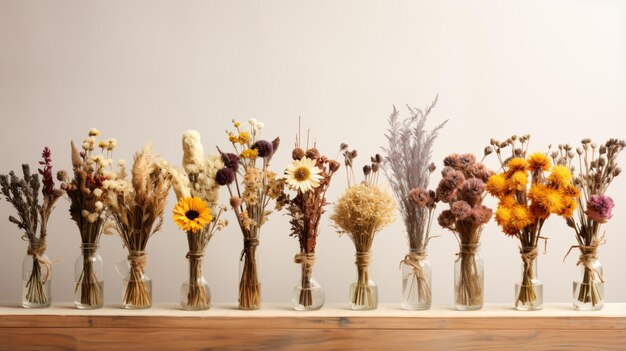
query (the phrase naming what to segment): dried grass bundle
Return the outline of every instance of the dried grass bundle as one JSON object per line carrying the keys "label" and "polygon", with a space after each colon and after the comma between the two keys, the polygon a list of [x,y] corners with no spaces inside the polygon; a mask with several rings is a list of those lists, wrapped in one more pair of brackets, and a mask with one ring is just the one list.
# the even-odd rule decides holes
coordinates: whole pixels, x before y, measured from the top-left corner
{"label": "dried grass bundle", "polygon": [[[64,193],[63,189],[56,188],[52,174],[51,153],[49,148],[45,147],[42,153],[43,161],[38,162],[44,167],[38,170],[43,179],[41,183],[37,174],[31,174],[29,164],[22,164],[23,178],[19,178],[12,170],[8,175],[0,175],[0,189],[6,200],[13,205],[17,212],[19,219],[9,215],[9,221],[17,225],[24,233],[21,238],[29,242],[27,254],[32,256],[32,269],[25,286],[27,290],[25,295],[26,303],[25,307],[37,307],[37,305],[50,305],[50,299],[44,286],[49,280],[51,272],[51,261],[45,255],[47,244],[47,224],[56,202]],[[64,170],[57,173],[58,180],[64,181],[66,176]],[[40,206],[38,194],[41,186],[43,202]]]}
{"label": "dried grass bundle", "polygon": [[167,163],[163,160],[154,156],[152,150],[152,146],[147,145],[135,154],[131,173],[132,179],[123,178],[114,180],[104,180],[103,187],[106,191],[106,196],[103,200],[105,205],[109,209],[114,225],[114,229],[121,239],[128,252],[128,260],[130,264],[129,278],[124,293],[123,306],[127,308],[146,308],[151,306],[152,300],[150,288],[144,278],[144,272],[147,261],[146,247],[150,237],[161,229],[167,196],[171,185],[171,174],[167,172]]}
{"label": "dried grass bundle", "polygon": [[[378,174],[383,159],[379,154],[372,158],[372,164],[363,167],[363,171],[365,180],[361,183],[355,185],[354,176],[349,180],[348,187],[337,201],[331,219],[334,223],[340,235],[348,235],[355,245],[358,277],[352,300],[352,305],[374,308],[376,304],[374,293],[369,285],[369,277],[368,270],[371,254],[371,247],[375,236],[380,230],[394,221],[396,208],[392,196],[378,186]],[[356,150],[348,151],[346,144],[342,144],[347,172],[353,175],[353,160],[357,155]]]}

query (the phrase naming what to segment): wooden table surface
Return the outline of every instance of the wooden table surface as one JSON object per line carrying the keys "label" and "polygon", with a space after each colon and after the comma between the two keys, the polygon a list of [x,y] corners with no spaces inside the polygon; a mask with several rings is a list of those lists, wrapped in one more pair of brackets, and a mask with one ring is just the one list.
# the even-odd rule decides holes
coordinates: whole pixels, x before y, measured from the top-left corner
{"label": "wooden table surface", "polygon": [[159,304],[145,310],[125,310],[117,306],[107,306],[102,309],[86,311],[77,310],[70,304],[58,304],[46,309],[30,310],[9,304],[0,304],[0,350],[267,350],[485,350],[626,350],[626,303],[605,304],[604,310],[586,312],[573,310],[571,304],[547,304],[542,311],[523,312],[514,310],[510,305],[487,305],[482,310],[469,312],[456,311],[452,306],[436,306],[426,311],[404,311],[397,305],[382,305],[375,311],[351,311],[344,305],[329,305],[319,311],[299,312],[284,304],[266,304],[259,311],[240,311],[233,305],[218,305],[207,311],[183,311],[175,304]]}

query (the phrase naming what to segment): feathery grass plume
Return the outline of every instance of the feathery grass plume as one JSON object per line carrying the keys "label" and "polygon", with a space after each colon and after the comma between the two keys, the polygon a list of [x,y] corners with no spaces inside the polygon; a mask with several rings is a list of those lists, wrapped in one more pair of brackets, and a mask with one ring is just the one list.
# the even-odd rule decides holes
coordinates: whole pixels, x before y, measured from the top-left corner
{"label": "feathery grass plume", "polygon": [[581,251],[577,264],[583,266],[583,277],[579,284],[580,288],[574,296],[574,304],[577,308],[600,309],[604,303],[604,297],[600,289],[605,280],[597,266],[598,248],[606,242],[605,234],[600,235],[600,226],[611,218],[614,205],[612,198],[606,194],[610,185],[621,172],[617,158],[626,145],[625,140],[610,139],[603,144],[598,145],[588,138],[581,140],[581,145],[575,149],[570,144],[560,144],[550,155],[554,163],[565,166],[574,172],[574,183],[577,189],[571,192],[579,191],[581,196],[577,198],[577,208],[574,215],[566,218],[567,225],[574,230],[577,244],[571,247],[567,254],[576,247]]}
{"label": "feathery grass plume", "polygon": [[[183,153],[182,168],[169,167],[168,170],[171,177],[172,186],[179,202],[174,209],[174,214],[173,218],[177,225],[186,232],[188,244],[188,252],[186,256],[189,261],[189,278],[187,283],[188,288],[186,300],[180,304],[184,309],[195,310],[202,310],[210,308],[210,294],[202,273],[202,265],[206,247],[214,234],[227,226],[228,222],[220,217],[226,208],[218,205],[219,189],[219,172],[225,165],[220,155],[205,155],[199,132],[191,129],[183,134],[182,141]],[[216,211],[217,215],[210,215]]]}
{"label": "feathery grass plume", "polygon": [[[436,105],[438,100],[438,95],[432,103],[423,110],[407,106],[409,114],[407,118],[401,119],[399,112],[394,105],[393,111],[389,118],[389,127],[385,135],[389,145],[383,148],[387,165],[385,172],[397,202],[404,223],[410,251],[400,263],[412,267],[412,276],[406,279],[411,282],[403,292],[406,301],[414,301],[420,305],[430,305],[431,293],[429,284],[421,263],[426,257],[427,244],[431,238],[430,231],[433,220],[434,212],[438,200],[433,191],[428,190],[430,176],[436,168],[431,160],[432,148],[440,130],[444,127],[448,119],[429,130],[426,125],[429,116]],[[416,200],[415,195],[420,195],[422,199],[429,198],[428,205]]]}
{"label": "feathery grass plume", "polygon": [[[29,243],[27,254],[32,257],[32,268],[28,279],[24,284],[23,307],[46,307],[50,305],[49,282],[51,271],[51,262],[45,255],[47,244],[47,225],[56,202],[64,193],[64,189],[56,188],[52,173],[51,150],[46,146],[42,153],[43,160],[38,163],[43,166],[38,172],[42,177],[41,182],[37,174],[32,174],[28,164],[22,164],[23,178],[18,177],[12,170],[8,175],[0,175],[0,189],[6,200],[13,205],[19,217],[9,216],[9,221],[17,225],[24,233],[21,238]],[[65,181],[66,172],[61,171],[57,173],[58,180]],[[41,187],[43,203],[39,204],[39,191]]]}
{"label": "feathery grass plume", "polygon": [[128,260],[130,264],[130,270],[124,293],[123,306],[127,308],[149,308],[152,304],[151,288],[145,278],[144,272],[147,261],[146,247],[149,239],[152,235],[159,231],[162,225],[167,195],[171,185],[171,174],[167,172],[167,163],[163,160],[154,156],[150,145],[144,145],[140,151],[135,153],[131,174],[133,179],[121,178],[113,180],[104,180],[103,187],[106,191],[106,195],[103,199],[104,204],[110,212],[114,230],[122,240],[124,246],[128,251]]}
{"label": "feathery grass plume", "polygon": [[[103,203],[103,199],[107,197],[107,189],[102,188],[104,181],[124,178],[126,174],[123,160],[119,160],[117,171],[113,171],[113,152],[118,142],[114,139],[97,141],[96,137],[101,133],[95,128],[88,131],[88,137],[84,139],[81,145],[83,151],[79,151],[75,144],[71,141],[71,157],[73,169],[73,178],[68,182],[63,184],[70,201],[70,216],[78,227],[81,238],[81,248],[83,261],[82,270],[76,283],[75,292],[78,296],[75,303],[78,308],[97,308],[103,306],[103,277],[99,276],[94,265],[97,247],[101,236],[109,218],[109,212]],[[101,149],[97,153],[96,148]]]}
{"label": "feathery grass plume", "polygon": [[301,287],[297,309],[318,309],[322,307],[323,300],[318,306],[314,305],[312,287],[312,272],[315,259],[316,240],[319,233],[319,224],[322,215],[325,211],[324,207],[328,204],[326,200],[326,193],[332,178],[340,167],[340,163],[320,154],[315,143],[310,149],[308,145],[302,145],[300,131],[298,131],[292,156],[293,160],[285,169],[286,182],[292,190],[296,192],[295,196],[287,198],[286,207],[290,216],[291,231],[290,236],[298,239],[300,248],[299,252],[295,257],[295,262],[301,265]]}
{"label": "feathery grass plume", "polygon": [[269,218],[272,211],[267,209],[271,200],[275,200],[275,209],[280,210],[286,203],[286,197],[283,191],[285,181],[269,169],[270,163],[280,144],[281,139],[277,138],[270,142],[259,138],[264,124],[252,118],[248,122],[248,128],[244,129],[239,122],[232,120],[236,131],[227,131],[228,138],[236,154],[222,152],[218,149],[226,165],[222,170],[224,174],[220,179],[220,185],[226,186],[230,195],[230,204],[236,216],[244,241],[241,255],[242,269],[239,285],[239,308],[246,310],[259,309],[261,305],[260,285],[257,271],[256,250],[259,244],[260,232],[262,226]]}
{"label": "feathery grass plume", "polygon": [[[533,269],[538,253],[537,246],[539,239],[548,240],[540,233],[547,218],[553,214],[567,218],[571,217],[576,207],[576,202],[580,194],[573,183],[571,170],[561,165],[552,165],[545,153],[535,153],[528,156],[528,146],[530,135],[517,136],[513,135],[505,141],[491,140],[490,145],[495,151],[501,166],[500,172],[489,177],[485,189],[493,196],[498,198],[498,206],[494,217],[505,234],[520,240],[520,253],[524,268],[515,306],[520,309],[541,309],[541,302],[535,288],[534,282],[536,278]],[[510,146],[510,156],[504,154]]]}
{"label": "feathery grass plume", "polygon": [[372,163],[363,167],[364,181],[357,184],[353,170],[353,163],[358,154],[356,150],[349,151],[346,144],[342,142],[341,149],[345,158],[346,172],[352,177],[349,177],[348,187],[337,201],[331,219],[340,235],[347,235],[353,241],[356,251],[356,262],[358,276],[357,281],[351,289],[351,309],[374,309],[377,305],[377,298],[372,287],[369,282],[369,274],[368,270],[371,257],[371,248],[375,236],[380,230],[394,221],[396,208],[393,198],[389,193],[381,188],[378,183],[383,160],[379,154],[372,157]]}

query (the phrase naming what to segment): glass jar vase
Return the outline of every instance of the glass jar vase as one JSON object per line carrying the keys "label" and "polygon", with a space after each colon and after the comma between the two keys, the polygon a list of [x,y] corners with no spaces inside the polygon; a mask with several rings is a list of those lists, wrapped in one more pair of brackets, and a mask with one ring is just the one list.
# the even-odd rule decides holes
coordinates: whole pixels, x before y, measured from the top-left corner
{"label": "glass jar vase", "polygon": [[353,310],[372,310],[377,308],[378,300],[378,292],[376,284],[369,279],[369,264],[371,260],[371,252],[357,252],[356,255],[357,277],[357,281],[351,284],[349,293],[350,295],[350,308]]}
{"label": "glass jar vase", "polygon": [[257,250],[258,244],[258,240],[254,239],[249,239],[244,242],[244,247],[239,264],[239,296],[238,300],[240,309],[245,310],[256,310],[261,308],[261,285],[259,281],[258,272],[259,272]]}
{"label": "glass jar vase", "polygon": [[587,256],[583,251],[579,260],[581,267],[581,279],[573,282],[573,304],[575,309],[580,310],[599,310],[603,308],[604,302],[604,291],[603,270],[601,263],[597,260],[595,252],[591,255]]}
{"label": "glass jar vase", "polygon": [[50,261],[44,253],[29,254],[23,259],[22,272],[22,306],[26,308],[44,308],[51,306],[51,296]]}
{"label": "glass jar vase", "polygon": [[208,284],[203,275],[203,258],[204,254],[201,252],[189,252],[187,256],[189,271],[189,279],[184,282],[181,287],[181,307],[186,310],[207,310],[210,308],[211,300],[211,293]]}
{"label": "glass jar vase", "polygon": [[147,263],[147,253],[144,251],[131,251],[128,256],[128,260],[130,264],[130,269],[123,281],[124,289],[123,304],[123,308],[130,309],[141,309],[150,308],[152,304],[152,281],[145,273],[145,267]]}
{"label": "glass jar vase", "polygon": [[315,253],[301,253],[296,255],[295,262],[301,264],[301,277],[299,282],[293,290],[292,297],[292,305],[295,310],[304,311],[318,310],[321,309],[325,302],[325,293],[322,287],[315,279],[312,272],[315,259]]}
{"label": "glass jar vase", "polygon": [[516,299],[515,305],[516,309],[528,311],[533,310],[540,310],[543,306],[543,285],[538,278],[537,267],[537,247],[522,247],[520,251],[523,263],[522,264],[522,280],[515,285],[515,293]]}
{"label": "glass jar vase", "polygon": [[97,253],[98,245],[91,243],[83,243],[80,248],[81,252],[75,262],[75,284],[74,303],[77,309],[94,309],[103,307],[104,295],[103,262],[101,256]]}
{"label": "glass jar vase", "polygon": [[459,310],[467,311],[470,310],[477,310],[483,308],[484,290],[484,265],[482,257],[479,254],[480,244],[465,244],[460,246],[458,257],[455,263],[454,288],[455,307]]}
{"label": "glass jar vase", "polygon": [[402,287],[402,307],[406,310],[425,310],[430,308],[432,304],[432,271],[430,263],[427,258],[427,254],[426,250],[420,249],[411,249],[410,253],[405,256],[404,260],[401,261]]}

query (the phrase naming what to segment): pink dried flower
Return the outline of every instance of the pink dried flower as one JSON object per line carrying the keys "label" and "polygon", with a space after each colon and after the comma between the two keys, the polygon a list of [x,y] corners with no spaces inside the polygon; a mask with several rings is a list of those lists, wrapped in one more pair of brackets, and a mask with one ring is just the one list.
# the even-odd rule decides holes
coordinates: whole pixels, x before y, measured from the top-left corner
{"label": "pink dried flower", "polygon": [[456,194],[456,187],[450,187],[442,178],[439,185],[436,190],[436,198],[445,203],[449,203],[450,202],[455,198]]}
{"label": "pink dried flower", "polygon": [[453,229],[455,222],[455,217],[452,213],[451,210],[445,210],[443,211],[442,211],[438,218],[438,222],[441,227],[448,229]]}
{"label": "pink dried flower", "polygon": [[470,203],[474,204],[479,201],[482,195],[485,190],[485,183],[481,180],[476,178],[472,178],[466,181],[465,181],[461,189],[463,195]]}
{"label": "pink dried flower", "polygon": [[608,219],[612,218],[612,210],[614,207],[614,202],[611,197],[603,195],[592,195],[590,199],[587,203],[587,209],[586,214],[588,218],[595,221],[599,223],[606,223]]}
{"label": "pink dried flower", "polygon": [[462,166],[467,167],[471,166],[471,165],[475,164],[476,160],[476,159],[474,155],[470,153],[467,153],[460,156],[460,162]]}
{"label": "pink dried flower", "polygon": [[480,205],[472,209],[471,218],[475,221],[477,225],[482,225],[488,223],[491,218],[492,214],[492,210],[484,205]]}
{"label": "pink dried flower", "polygon": [[445,157],[443,162],[445,166],[446,166],[459,170],[462,168],[461,157],[460,155],[455,153]]}
{"label": "pink dried flower", "polygon": [[409,198],[413,203],[419,207],[425,207],[432,203],[433,200],[430,195],[429,191],[426,190],[421,188],[415,188],[417,189],[412,189],[409,193]]}
{"label": "pink dried flower", "polygon": [[466,202],[461,200],[462,201],[457,201],[452,204],[451,207],[451,211],[457,221],[466,219],[467,218],[471,215],[472,211],[472,209],[470,205]]}

